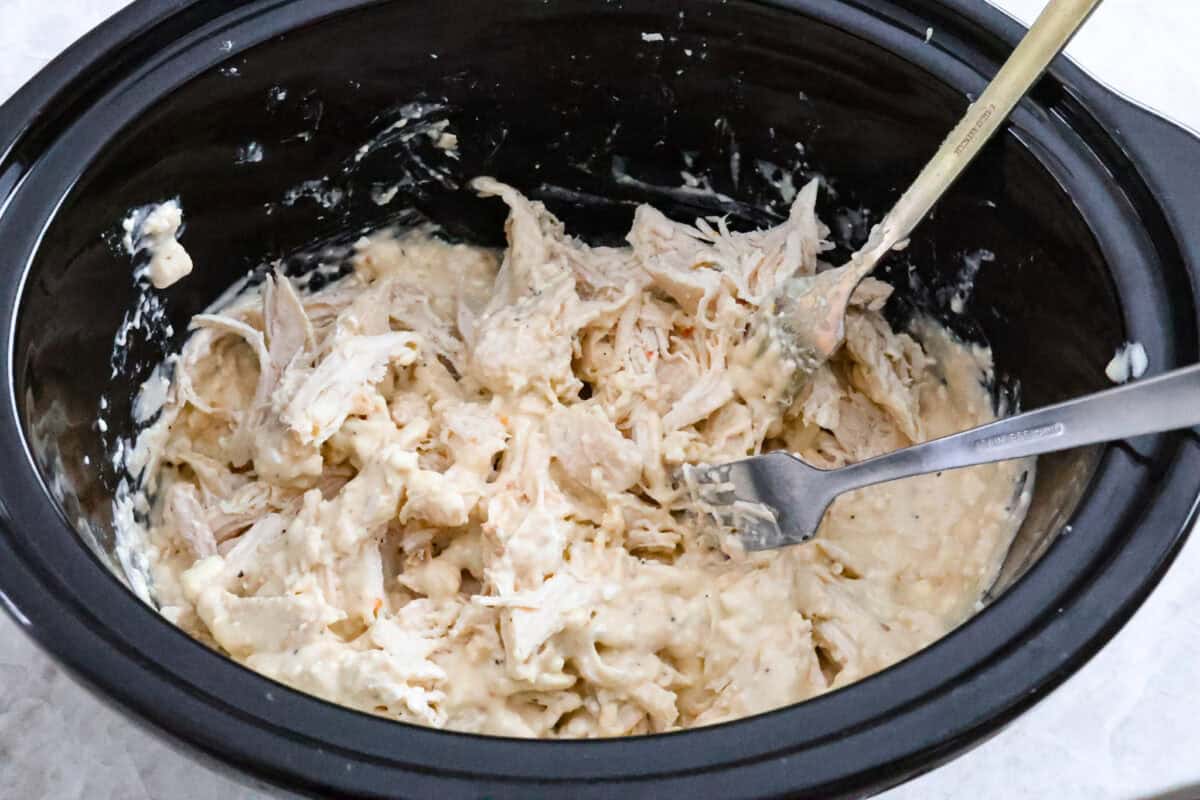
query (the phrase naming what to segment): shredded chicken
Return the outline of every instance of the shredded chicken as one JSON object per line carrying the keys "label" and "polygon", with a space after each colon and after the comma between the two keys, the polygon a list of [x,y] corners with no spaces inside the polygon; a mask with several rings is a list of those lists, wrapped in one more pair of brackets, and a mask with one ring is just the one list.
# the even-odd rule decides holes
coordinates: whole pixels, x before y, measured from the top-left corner
{"label": "shredded chicken", "polygon": [[821,467],[839,465],[990,420],[989,355],[926,325],[921,341],[892,329],[880,312],[891,288],[869,278],[854,296],[843,349],[794,396],[788,364],[763,347],[760,310],[786,279],[820,271],[828,232],[815,215],[816,184],[799,193],[789,220],[773,230],[734,234],[719,219],[680,225],[647,206],[637,210],[628,248],[591,247],[571,237],[545,208],[495,180],[478,179],[476,189],[509,205],[505,252],[444,243],[425,231],[375,234],[357,243],[351,275],[306,295],[278,272],[216,313],[200,315],[177,361],[164,412],[145,436],[157,446],[144,490],[155,501],[150,533],[155,597],[166,617],[259,672],[330,700],[408,722],[505,736],[592,737],[659,732],[728,720],[801,701],[871,674],[929,644],[968,617],[991,582],[1024,510],[1015,497],[1022,464],[991,465],[872,487],[838,499],[813,542],[776,552],[728,556],[689,516],[669,475],[684,461],[718,462],[784,446]]}

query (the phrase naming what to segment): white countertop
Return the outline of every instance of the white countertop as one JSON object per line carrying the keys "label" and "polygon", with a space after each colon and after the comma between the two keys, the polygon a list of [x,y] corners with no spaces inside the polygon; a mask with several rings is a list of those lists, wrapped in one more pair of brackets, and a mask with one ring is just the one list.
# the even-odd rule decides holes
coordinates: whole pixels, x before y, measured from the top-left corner
{"label": "white countertop", "polygon": [[[1200,539],[1193,536],[1166,577],[1134,618],[1097,657],[1053,694],[998,735],[952,763],[886,794],[886,800],[1054,798],[1061,800],[1187,800],[1200,797],[1200,696],[1194,676],[1200,653]],[[147,798],[242,800],[267,797],[187,760],[104,705],[74,683],[18,633],[13,623],[0,613],[0,795],[16,798],[141,800]],[[1092,73],[1129,96],[1200,131],[1200,3],[1195,0],[1107,0],[1067,51]],[[0,0],[0,101],[81,34],[123,5],[125,0]],[[1044,0],[1000,0],[997,4],[1029,23]]]}

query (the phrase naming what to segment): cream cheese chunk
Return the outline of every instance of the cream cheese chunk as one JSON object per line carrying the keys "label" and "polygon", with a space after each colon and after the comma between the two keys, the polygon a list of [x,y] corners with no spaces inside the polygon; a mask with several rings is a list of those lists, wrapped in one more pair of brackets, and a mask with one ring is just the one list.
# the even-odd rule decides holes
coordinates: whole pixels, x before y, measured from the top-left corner
{"label": "cream cheese chunk", "polygon": [[192,272],[193,264],[191,256],[177,238],[183,221],[182,209],[177,201],[172,200],[133,212],[123,223],[125,247],[131,255],[145,250],[150,257],[145,269],[151,283],[157,290],[168,288]]}

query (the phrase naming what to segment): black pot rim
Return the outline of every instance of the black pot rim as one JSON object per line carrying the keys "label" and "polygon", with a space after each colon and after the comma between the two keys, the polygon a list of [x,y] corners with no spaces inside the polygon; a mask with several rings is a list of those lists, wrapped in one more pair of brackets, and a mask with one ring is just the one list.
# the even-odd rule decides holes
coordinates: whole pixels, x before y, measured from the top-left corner
{"label": "black pot rim", "polygon": [[[365,4],[365,0],[262,0],[215,10],[212,3],[139,0],[78,42],[30,82],[0,110],[0,236],[15,243],[13,264],[0,279],[0,375],[7,400],[0,409],[0,450],[7,460],[0,496],[0,602],[25,631],[69,669],[125,709],[184,744],[274,783],[314,793],[434,795],[484,786],[494,796],[547,792],[584,796],[612,793],[614,782],[635,793],[691,791],[707,796],[768,795],[803,792],[825,797],[902,780],[955,754],[1014,717],[1078,669],[1120,628],[1159,580],[1195,521],[1200,490],[1200,444],[1185,435],[1154,436],[1147,446],[1160,470],[1154,490],[1119,506],[1110,502],[1136,467],[1115,447],[1105,452],[1089,492],[1071,520],[1076,533],[1062,537],[1020,581],[975,619],[906,661],[853,686],[802,704],[720,726],[658,736],[581,742],[533,742],[430,730],[372,717],[327,703],[265,679],[195,642],[140,603],[81,545],[35,467],[26,444],[16,397],[14,327],[28,264],[46,222],[84,164],[56,173],[39,161],[69,163],[55,136],[36,142],[55,114],[64,140],[85,103],[80,88],[100,69],[153,73],[153,59],[178,59],[170,78],[177,84],[230,54],[191,46],[237,28],[237,50],[268,38],[268,32]],[[1111,149],[1096,155],[1128,165],[1124,193],[1111,204],[1130,203],[1171,239],[1154,244],[1160,255],[1186,263],[1193,286],[1188,313],[1195,318],[1200,236],[1186,220],[1200,208],[1200,190],[1189,189],[1146,149],[1165,140],[1200,154],[1200,141],[1122,100],[1062,59],[1050,77],[1076,99],[1082,116],[1062,123],[1063,128],[1127,129],[1124,137],[1101,136]],[[984,37],[992,51],[963,47],[981,62],[970,64],[932,47],[924,57],[931,72],[987,70],[1022,29],[1000,12],[971,0],[942,0],[933,17],[899,9],[887,0],[831,4],[813,0],[779,0],[775,4],[852,27],[892,49],[912,46],[905,38],[933,23],[953,47],[953,36]],[[1151,300],[1122,291],[1130,338],[1156,327]],[[1163,369],[1196,358],[1197,342],[1158,342],[1153,362]],[[1118,518],[1126,540],[1118,547],[1087,540],[1088,523]],[[158,58],[133,43],[157,42],[165,36],[175,47]],[[1104,214],[1103,198],[1085,213]],[[170,87],[147,81],[150,94]],[[26,150],[37,150],[37,162],[23,160]]]}

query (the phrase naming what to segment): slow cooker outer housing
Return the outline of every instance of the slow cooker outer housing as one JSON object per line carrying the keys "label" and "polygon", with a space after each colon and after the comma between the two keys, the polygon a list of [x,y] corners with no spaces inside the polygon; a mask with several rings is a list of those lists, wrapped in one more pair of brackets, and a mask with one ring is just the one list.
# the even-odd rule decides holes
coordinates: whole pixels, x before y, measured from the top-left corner
{"label": "slow cooker outer housing", "polygon": [[[67,284],[74,276],[45,269],[38,260],[57,247],[70,258],[54,227],[59,214],[73,214],[71,194],[117,176],[96,168],[111,138],[169,92],[193,79],[217,86],[214,70],[278,36],[349,11],[383,6],[372,2],[141,2],[111,19],[48,67],[0,110],[0,236],[6,258],[0,278],[0,377],[6,385],[0,419],[3,485],[0,489],[0,601],[29,634],[102,695],[186,746],[276,785],[318,795],[421,796],[564,794],[575,797],[690,792],[699,796],[852,795],[883,788],[936,765],[992,732],[1065,679],[1115,633],[1161,576],[1193,521],[1200,474],[1200,445],[1187,433],[1158,436],[1103,450],[1066,534],[974,620],[911,659],[854,686],[794,707],[715,727],[655,737],[591,742],[535,742],[479,737],[406,726],[339,708],[262,678],[197,644],[138,602],[82,543],[64,511],[62,448],[36,426],[50,417],[38,404],[44,387],[72,378],[96,381],[96,368],[46,332],[90,314]],[[1127,336],[1145,343],[1156,371],[1196,361],[1200,144],[1190,135],[1117,97],[1062,60],[1019,112],[996,157],[1014,170],[1033,157],[1059,180],[1111,270],[1115,301],[1097,295],[1096,355]],[[977,91],[1021,33],[1019,26],[979,2],[794,1],[777,3],[540,3],[390,4],[446,23],[446,14],[550,24],[566,39],[609,27],[686,35],[690,25],[726,33],[745,20],[740,47],[748,55],[770,44],[762,24],[836,28],[965,91]],[[112,274],[113,287],[97,281],[93,301],[126,307],[126,275]],[[458,199],[434,189],[414,200],[454,216]],[[633,57],[652,45],[637,40],[612,46],[613,58]],[[194,276],[210,299],[231,272]],[[1086,375],[1053,386],[1058,394],[1082,390]],[[62,431],[88,428],[67,407]],[[1032,384],[1024,394],[1033,404],[1054,399]],[[607,206],[576,215],[610,220]],[[875,187],[877,201],[894,188],[885,180]],[[314,231],[343,221],[311,219]],[[934,27],[936,45],[923,43],[925,28]],[[659,109],[671,97],[640,100]],[[1047,286],[1068,279],[1047,273]],[[1000,337],[1004,319],[987,332]],[[114,329],[90,331],[110,339]]]}

